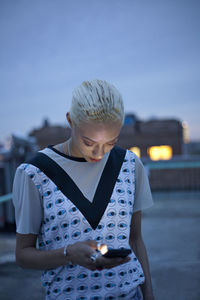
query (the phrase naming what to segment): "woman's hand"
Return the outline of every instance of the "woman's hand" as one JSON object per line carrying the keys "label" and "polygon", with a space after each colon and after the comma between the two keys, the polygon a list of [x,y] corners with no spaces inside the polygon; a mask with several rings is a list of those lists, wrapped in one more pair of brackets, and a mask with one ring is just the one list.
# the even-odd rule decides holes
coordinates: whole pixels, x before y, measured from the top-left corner
{"label": "woman's hand", "polygon": [[119,258],[107,258],[103,256],[99,255],[96,261],[96,266],[98,270],[107,269],[109,269],[125,263],[126,263],[131,260],[131,258],[127,256],[128,257],[123,258],[117,257]]}
{"label": "woman's hand", "polygon": [[73,264],[77,264],[87,268],[88,269],[93,271],[97,269],[99,270],[106,269],[104,268],[109,269],[128,262],[130,259],[130,257],[122,258],[108,258],[104,257],[100,254],[97,258],[96,261],[92,260],[91,257],[92,255],[98,253],[96,252],[97,248],[97,242],[92,240],[88,240],[90,241],[79,242],[72,244],[67,247],[67,250],[69,255],[69,259]]}
{"label": "woman's hand", "polygon": [[92,256],[95,252],[96,254],[97,246],[97,242],[95,241],[90,240],[82,242],[77,242],[73,244],[71,244],[67,247],[67,251],[69,256],[69,259],[71,263],[80,265],[88,269],[93,271],[96,270],[96,266],[95,262],[91,259],[91,254]]}

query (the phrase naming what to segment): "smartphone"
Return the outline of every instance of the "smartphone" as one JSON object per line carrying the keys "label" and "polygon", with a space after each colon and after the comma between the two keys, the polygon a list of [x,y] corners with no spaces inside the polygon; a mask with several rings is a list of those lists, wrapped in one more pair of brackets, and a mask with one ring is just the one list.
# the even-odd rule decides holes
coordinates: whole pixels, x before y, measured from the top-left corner
{"label": "smartphone", "polygon": [[119,257],[124,258],[130,254],[131,253],[131,249],[127,249],[121,248],[123,249],[110,249],[102,256],[109,258],[115,258]]}

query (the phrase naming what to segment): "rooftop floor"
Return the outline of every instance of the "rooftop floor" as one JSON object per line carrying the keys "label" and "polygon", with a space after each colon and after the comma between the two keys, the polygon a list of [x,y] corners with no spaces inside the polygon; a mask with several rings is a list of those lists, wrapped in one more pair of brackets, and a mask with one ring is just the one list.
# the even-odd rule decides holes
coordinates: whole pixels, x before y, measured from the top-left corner
{"label": "rooftop floor", "polygon": [[[143,235],[149,256],[154,292],[155,296],[155,300],[200,300],[200,225],[200,191],[198,192],[183,192],[153,193],[155,205],[143,213]],[[41,271],[29,270],[24,270],[14,264],[15,235],[1,234],[0,239],[0,298],[6,300],[12,300],[17,298],[19,300],[33,300],[44,299],[44,294],[40,284],[40,277]]]}

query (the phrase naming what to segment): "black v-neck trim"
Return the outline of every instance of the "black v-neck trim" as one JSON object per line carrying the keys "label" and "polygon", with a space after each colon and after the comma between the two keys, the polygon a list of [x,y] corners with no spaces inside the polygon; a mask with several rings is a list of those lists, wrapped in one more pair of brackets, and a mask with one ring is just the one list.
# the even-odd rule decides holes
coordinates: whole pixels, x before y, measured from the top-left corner
{"label": "black v-neck trim", "polygon": [[49,145],[47,148],[51,149],[51,150],[60,155],[68,159],[80,162],[87,162],[84,158],[78,157],[69,156],[61,152],[55,148],[54,147],[53,145]]}
{"label": "black v-neck trim", "polygon": [[57,186],[70,201],[77,207],[87,220],[93,229],[95,230],[99,223],[103,215],[110,200],[110,198],[118,176],[126,154],[126,150],[125,150],[116,146],[111,150],[111,152],[105,166],[95,193],[94,198],[92,203],[86,198],[80,190],[75,183],[65,171],[53,160],[43,153],[38,152],[34,158],[27,162],[37,167],[47,175]]}

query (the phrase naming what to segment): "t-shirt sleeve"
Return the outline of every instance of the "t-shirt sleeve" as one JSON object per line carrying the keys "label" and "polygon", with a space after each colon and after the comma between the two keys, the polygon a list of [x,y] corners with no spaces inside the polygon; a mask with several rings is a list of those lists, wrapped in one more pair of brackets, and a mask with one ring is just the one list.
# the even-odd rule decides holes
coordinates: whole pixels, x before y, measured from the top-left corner
{"label": "t-shirt sleeve", "polygon": [[43,211],[41,197],[39,191],[35,185],[33,181],[28,174],[23,168],[18,167],[16,171],[14,180],[13,185],[13,202],[15,209],[16,229],[17,233],[26,234],[38,234],[39,232],[42,220]]}
{"label": "t-shirt sleeve", "polygon": [[148,208],[152,206],[153,205],[153,201],[149,183],[147,172],[140,159],[135,154],[135,199],[133,207],[133,212],[134,212]]}

